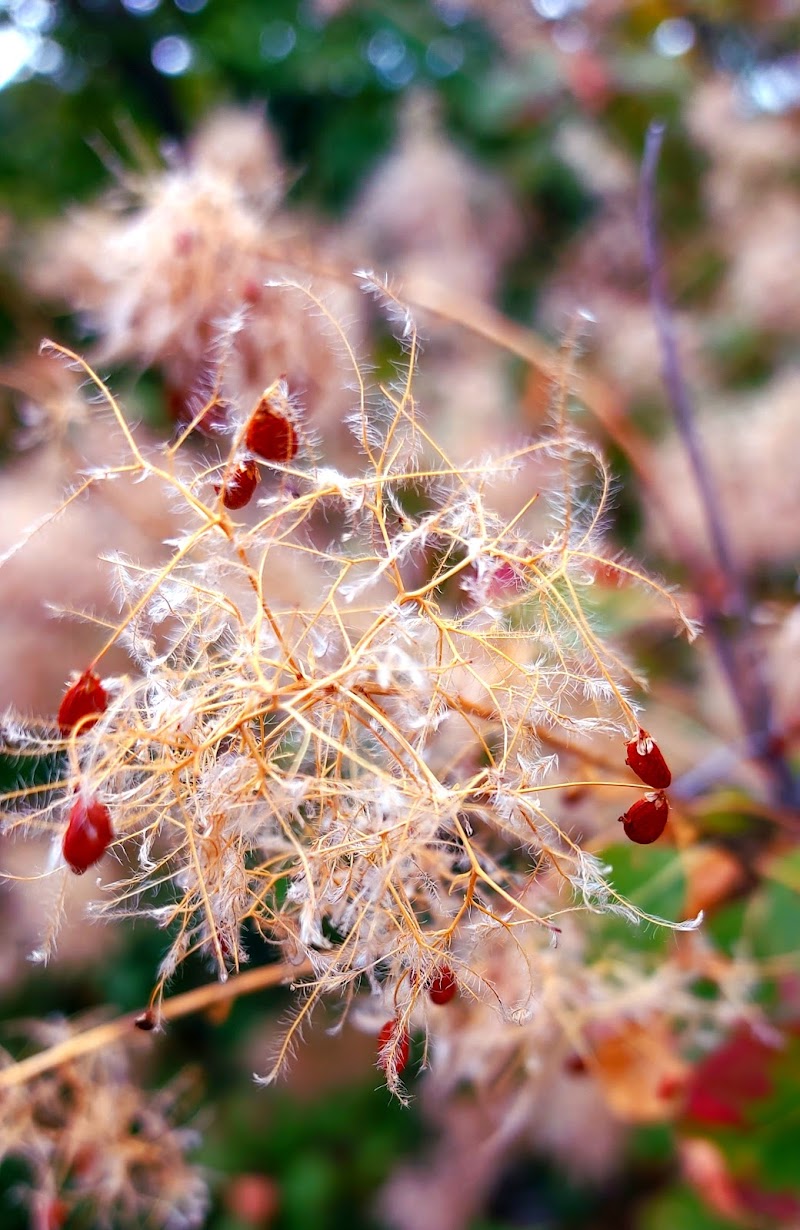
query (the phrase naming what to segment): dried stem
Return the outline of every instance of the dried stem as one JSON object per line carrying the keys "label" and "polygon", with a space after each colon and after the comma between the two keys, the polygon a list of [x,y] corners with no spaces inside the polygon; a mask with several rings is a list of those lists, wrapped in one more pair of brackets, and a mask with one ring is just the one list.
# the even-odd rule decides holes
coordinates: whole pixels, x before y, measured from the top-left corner
{"label": "dried stem", "polygon": [[[76,1034],[36,1054],[0,1070],[0,1091],[22,1084],[44,1073],[100,1049],[134,1036],[135,1023],[141,1012],[134,1011]],[[256,991],[300,979],[311,973],[310,962],[297,965],[286,963],[260,967],[232,977],[225,982],[214,982],[166,999],[159,1005],[158,1020],[174,1020]]]}

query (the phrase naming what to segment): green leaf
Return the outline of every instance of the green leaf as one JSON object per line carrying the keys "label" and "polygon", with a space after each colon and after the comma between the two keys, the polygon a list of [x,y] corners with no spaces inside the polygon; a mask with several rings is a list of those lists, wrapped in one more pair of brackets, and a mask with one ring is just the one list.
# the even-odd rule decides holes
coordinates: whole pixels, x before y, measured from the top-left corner
{"label": "green leaf", "polygon": [[[609,878],[616,892],[642,913],[672,922],[681,920],[686,891],[686,881],[681,861],[674,850],[624,843],[609,848],[600,856],[611,868]],[[666,943],[673,943],[673,934],[669,927],[661,926],[644,920],[637,926],[620,917],[604,916],[595,932],[596,942],[601,949],[607,949],[609,944],[617,944],[629,948],[657,951]]]}
{"label": "green leaf", "polygon": [[704,1206],[697,1195],[686,1187],[677,1187],[668,1190],[647,1205],[641,1212],[636,1224],[639,1230],[730,1230],[734,1227],[740,1227],[741,1223],[718,1217]]}

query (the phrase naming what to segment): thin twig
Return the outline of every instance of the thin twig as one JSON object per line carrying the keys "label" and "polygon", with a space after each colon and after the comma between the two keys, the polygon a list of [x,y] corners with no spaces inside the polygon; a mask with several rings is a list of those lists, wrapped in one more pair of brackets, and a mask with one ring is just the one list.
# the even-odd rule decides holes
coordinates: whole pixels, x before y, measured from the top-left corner
{"label": "thin twig", "polygon": [[[0,1091],[16,1086],[94,1051],[137,1035],[135,1023],[141,1012],[129,1012],[111,1021],[105,1022],[76,1034],[40,1052],[0,1070]],[[262,989],[303,978],[312,972],[310,962],[297,965],[283,964],[259,967],[231,977],[225,982],[211,983],[163,1000],[158,1013],[159,1020],[173,1020]]]}
{"label": "thin twig", "polygon": [[656,216],[655,178],[666,127],[663,122],[652,122],[648,129],[642,166],[639,211],[649,281],[650,299],[661,355],[662,375],[679,434],[686,451],[702,507],[714,553],[727,585],[733,614],[744,620],[749,616],[749,606],[703,451],[694,411],[680,362],[672,313],[669,307]]}
{"label": "thin twig", "polygon": [[[511,354],[517,355],[536,370],[541,372],[557,387],[564,381],[563,356],[531,329],[508,318],[492,306],[463,294],[455,295],[449,287],[417,274],[403,283],[403,298],[408,304],[460,325]],[[603,425],[612,438],[628,453],[627,437],[632,434],[638,438],[639,434],[625,415],[623,400],[612,386],[596,375],[582,371],[573,374],[575,394]]]}
{"label": "thin twig", "polygon": [[[770,776],[777,801],[786,806],[798,805],[798,786],[774,736],[771,695],[763,675],[758,651],[752,640],[752,607],[731,544],[702,446],[693,407],[680,362],[672,312],[669,305],[657,220],[655,181],[665,130],[663,122],[652,122],[647,131],[640,181],[639,214],[649,283],[650,299],[661,355],[662,376],[679,435],[685,449],[702,509],[718,574],[723,580],[725,593],[724,610],[708,596],[708,574],[694,562],[695,585],[702,604],[704,621],[739,712],[748,747]],[[725,618],[733,616],[736,627],[725,626]]]}

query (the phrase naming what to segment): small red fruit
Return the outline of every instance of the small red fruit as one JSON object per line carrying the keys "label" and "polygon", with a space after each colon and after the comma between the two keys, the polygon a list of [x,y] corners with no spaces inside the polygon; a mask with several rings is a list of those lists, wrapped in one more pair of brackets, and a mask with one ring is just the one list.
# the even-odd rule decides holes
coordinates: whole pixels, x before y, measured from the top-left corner
{"label": "small red fruit", "polygon": [[640,729],[637,737],[627,744],[626,763],[643,782],[655,790],[664,790],[670,786],[672,779],[671,772],[658,746],[644,729]]}
{"label": "small red fruit", "polygon": [[377,1066],[386,1073],[389,1066],[389,1056],[385,1051],[393,1043],[396,1036],[398,1038],[394,1052],[394,1062],[396,1075],[400,1077],[407,1066],[410,1054],[410,1037],[408,1031],[399,1027],[399,1023],[395,1018],[386,1022],[381,1029],[378,1036],[378,1053]]}
{"label": "small red fruit", "polygon": [[93,798],[87,803],[80,794],[72,804],[62,846],[64,858],[72,871],[78,875],[82,874],[102,857],[113,838],[113,832],[109,810],[104,804]]}
{"label": "small red fruit", "polygon": [[458,984],[453,970],[447,965],[443,963],[427,983],[428,994],[433,1004],[444,1005],[450,1002],[456,995],[458,991]]}
{"label": "small red fruit", "polygon": [[279,463],[286,463],[292,460],[298,452],[299,442],[295,427],[286,415],[279,411],[269,397],[263,395],[246,425],[245,442],[248,449],[268,462]]}
{"label": "small red fruit", "polygon": [[84,733],[95,725],[99,716],[107,709],[108,695],[100,679],[91,669],[86,669],[67,689],[61,701],[57,718],[58,724],[63,734],[68,734],[80,727],[80,733]]}
{"label": "small red fruit", "polygon": [[618,820],[623,823],[626,836],[632,841],[638,844],[649,844],[657,840],[662,834],[666,826],[669,810],[669,804],[664,794],[658,791],[637,800]]}
{"label": "small red fruit", "polygon": [[225,507],[231,510],[237,510],[246,506],[250,501],[260,480],[260,471],[255,461],[251,459],[238,465],[234,468],[227,470],[222,484],[215,484],[215,490],[218,494],[222,491],[222,502]]}

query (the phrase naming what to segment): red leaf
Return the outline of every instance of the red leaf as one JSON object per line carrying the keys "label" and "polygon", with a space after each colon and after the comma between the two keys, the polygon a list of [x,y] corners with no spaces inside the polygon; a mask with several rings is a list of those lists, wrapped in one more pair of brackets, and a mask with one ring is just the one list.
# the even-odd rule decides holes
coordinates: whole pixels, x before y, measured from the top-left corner
{"label": "red leaf", "polygon": [[736,1186],[740,1201],[748,1211],[755,1214],[761,1219],[767,1219],[771,1222],[791,1222],[796,1224],[800,1213],[800,1200],[791,1192],[767,1192],[753,1185],[739,1182]]}
{"label": "red leaf", "polygon": [[746,1122],[746,1109],[750,1103],[770,1097],[773,1083],[768,1069],[775,1058],[775,1049],[754,1035],[747,1026],[739,1028],[726,1043],[703,1059],[693,1070],[687,1086],[686,1115],[699,1123],[721,1126],[744,1126]]}

